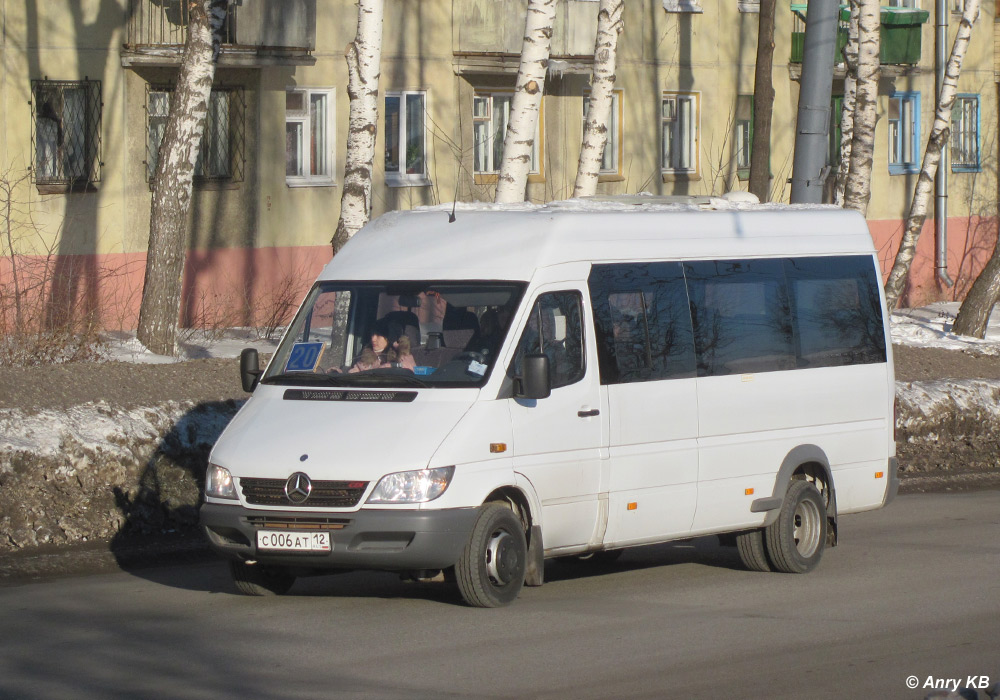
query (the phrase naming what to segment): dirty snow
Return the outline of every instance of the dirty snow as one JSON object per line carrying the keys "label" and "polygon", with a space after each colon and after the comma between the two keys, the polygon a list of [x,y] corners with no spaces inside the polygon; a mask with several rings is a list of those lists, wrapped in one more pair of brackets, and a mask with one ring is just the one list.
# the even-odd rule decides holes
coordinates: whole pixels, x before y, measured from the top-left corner
{"label": "dirty snow", "polygon": [[[135,438],[151,439],[165,434],[180,421],[191,423],[180,433],[189,434],[196,443],[209,435],[217,435],[231,414],[194,410],[194,404],[169,403],[140,409],[124,410],[96,401],[64,411],[47,410],[32,416],[15,409],[0,410],[0,451],[54,455],[68,442],[110,454],[124,454]],[[892,315],[891,328],[894,343],[1000,355],[1000,312],[994,312],[985,340],[958,337],[951,333],[951,326],[958,309],[958,303],[940,303],[921,308],[900,310]],[[244,347],[252,346],[263,352],[273,352],[277,339],[261,340],[251,331],[236,329],[222,333],[187,332],[182,338],[179,357],[173,358],[156,355],[143,348],[133,334],[121,333],[107,336],[107,357],[118,361],[140,363],[166,363],[192,359],[237,357]],[[1000,417],[1000,381],[968,379],[919,382],[897,382],[897,396],[909,414],[935,415],[944,407]]]}

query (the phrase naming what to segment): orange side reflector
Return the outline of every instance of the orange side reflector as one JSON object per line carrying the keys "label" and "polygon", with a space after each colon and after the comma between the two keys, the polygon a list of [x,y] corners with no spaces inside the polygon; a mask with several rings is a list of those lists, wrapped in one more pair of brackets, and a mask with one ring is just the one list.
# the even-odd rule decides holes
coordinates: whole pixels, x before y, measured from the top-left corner
{"label": "orange side reflector", "polygon": [[745,489],[745,495],[749,496],[754,494],[754,488],[749,488]]}
{"label": "orange side reflector", "polygon": [[884,476],[884,472],[880,471],[875,473],[875,478],[878,479],[882,479]]}
{"label": "orange side reflector", "polygon": [[627,504],[627,508],[630,512],[637,509],[637,502],[631,502]]}
{"label": "orange side reflector", "polygon": [[507,449],[507,445],[504,443],[490,443],[490,453],[504,453]]}

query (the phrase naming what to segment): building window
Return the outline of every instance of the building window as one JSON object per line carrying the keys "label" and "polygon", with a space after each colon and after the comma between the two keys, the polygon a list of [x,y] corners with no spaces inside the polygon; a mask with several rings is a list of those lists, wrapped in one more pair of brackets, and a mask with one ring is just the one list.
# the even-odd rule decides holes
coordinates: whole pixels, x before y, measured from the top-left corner
{"label": "building window", "polygon": [[700,0],[663,0],[663,7],[666,12],[671,13],[702,13],[703,9],[700,4]]}
{"label": "building window", "polygon": [[919,172],[920,102],[920,92],[904,92],[891,95],[888,102],[889,164],[889,174],[910,174]]}
{"label": "building window", "polygon": [[734,149],[738,176],[741,180],[749,178],[751,160],[753,136],[753,95],[738,95],[737,99],[735,119],[735,138]]}
{"label": "building window", "polygon": [[[886,4],[890,7],[902,8],[917,9],[919,8],[919,0],[888,0],[890,1]],[[953,2],[956,0],[952,0]]]}
{"label": "building window", "polygon": [[829,130],[829,144],[826,165],[833,167],[839,167],[841,158],[842,136],[842,116],[844,99],[844,95],[834,95],[831,99],[831,106]]}
{"label": "building window", "polygon": [[[194,176],[196,181],[212,181],[239,182],[243,180],[245,165],[245,100],[242,88],[214,87],[210,94],[205,126]],[[160,147],[165,133],[171,98],[174,88],[170,87],[150,87],[147,96],[147,178],[151,183],[155,174]]]}
{"label": "building window", "polygon": [[951,141],[951,160],[952,170],[958,172],[978,172],[980,168],[980,157],[979,134],[980,130],[979,115],[979,95],[961,94],[956,97],[952,110]]}
{"label": "building window", "polygon": [[[485,92],[477,90],[473,97],[474,165],[474,173],[480,182],[492,181],[500,171],[504,142],[513,96],[513,91],[497,91]],[[543,112],[540,107],[532,148],[529,174],[539,175],[541,124],[543,120]]]}
{"label": "building window", "polygon": [[[611,109],[607,126],[607,139],[601,161],[600,175],[606,175],[618,176],[622,175],[621,162],[622,126],[622,90],[613,90]],[[583,123],[585,127],[589,109],[590,95],[588,91],[583,94]]]}
{"label": "building window", "polygon": [[387,92],[385,103],[385,169],[387,184],[391,186],[429,185],[427,176],[425,124],[426,108],[426,92]]}
{"label": "building window", "polygon": [[34,80],[32,84],[33,175],[36,185],[52,185],[71,188],[100,182],[101,118],[101,83],[97,81],[62,81]]}
{"label": "building window", "polygon": [[286,183],[291,186],[328,185],[334,183],[333,170],[334,155],[333,144],[334,93],[332,89],[295,89],[286,91]]}
{"label": "building window", "polygon": [[696,174],[698,170],[698,141],[699,109],[698,94],[664,93],[661,106],[661,129],[662,137],[661,168],[664,173]]}

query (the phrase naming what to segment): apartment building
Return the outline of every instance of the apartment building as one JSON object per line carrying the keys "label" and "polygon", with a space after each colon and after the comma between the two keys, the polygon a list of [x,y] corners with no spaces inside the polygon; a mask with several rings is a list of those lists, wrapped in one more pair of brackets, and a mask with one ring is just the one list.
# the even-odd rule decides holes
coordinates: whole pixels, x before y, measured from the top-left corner
{"label": "apartment building", "polygon": [[[0,291],[12,299],[12,265],[42,270],[46,318],[92,312],[110,326],[135,327],[149,232],[150,181],[186,34],[185,2],[172,0],[0,0],[3,28],[0,46],[0,173],[12,187],[11,237],[0,246]],[[260,324],[286,313],[331,254],[330,243],[339,214],[349,107],[344,49],[355,36],[357,6],[350,0],[230,0],[194,194],[182,316],[184,325]],[[752,0],[630,0],[626,5],[609,142],[605,152],[598,193],[712,194],[746,187],[753,127],[752,105],[758,5]],[[372,214],[447,201],[492,200],[523,31],[526,0],[385,0],[379,122]],[[956,285],[950,288],[935,277],[933,215],[925,229],[906,302],[917,303],[963,295],[993,248],[997,225],[997,81],[993,2],[986,2],[962,70],[948,155],[947,274]],[[888,0],[901,6],[882,8],[883,41],[870,227],[887,269],[898,244],[935,108],[935,8],[926,0]],[[540,203],[572,194],[589,84],[598,3],[594,0],[560,0],[526,199]],[[776,15],[771,170],[773,201],[788,200],[806,5],[781,1]],[[830,163],[836,163],[836,127],[844,74],[840,64],[835,73]],[[958,26],[962,0],[947,0],[948,48]]]}

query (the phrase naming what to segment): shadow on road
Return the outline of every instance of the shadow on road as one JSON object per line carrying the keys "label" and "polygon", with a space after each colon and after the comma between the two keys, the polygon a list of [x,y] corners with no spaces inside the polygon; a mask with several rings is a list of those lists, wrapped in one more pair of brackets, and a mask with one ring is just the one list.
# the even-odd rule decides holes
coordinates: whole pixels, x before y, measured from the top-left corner
{"label": "shadow on road", "polygon": [[[625,551],[616,562],[604,562],[563,558],[546,561],[545,580],[550,583],[599,577],[625,572],[687,564],[696,564],[729,569],[744,570],[734,548],[721,546],[717,537],[704,537],[693,540],[632,548]],[[442,576],[430,581],[409,581],[392,572],[356,571],[300,577],[286,596],[294,597],[420,599],[452,605],[464,605],[455,585]],[[238,595],[231,579],[226,561],[210,554],[196,566],[148,567],[133,568],[128,573],[160,585],[192,591]]]}

